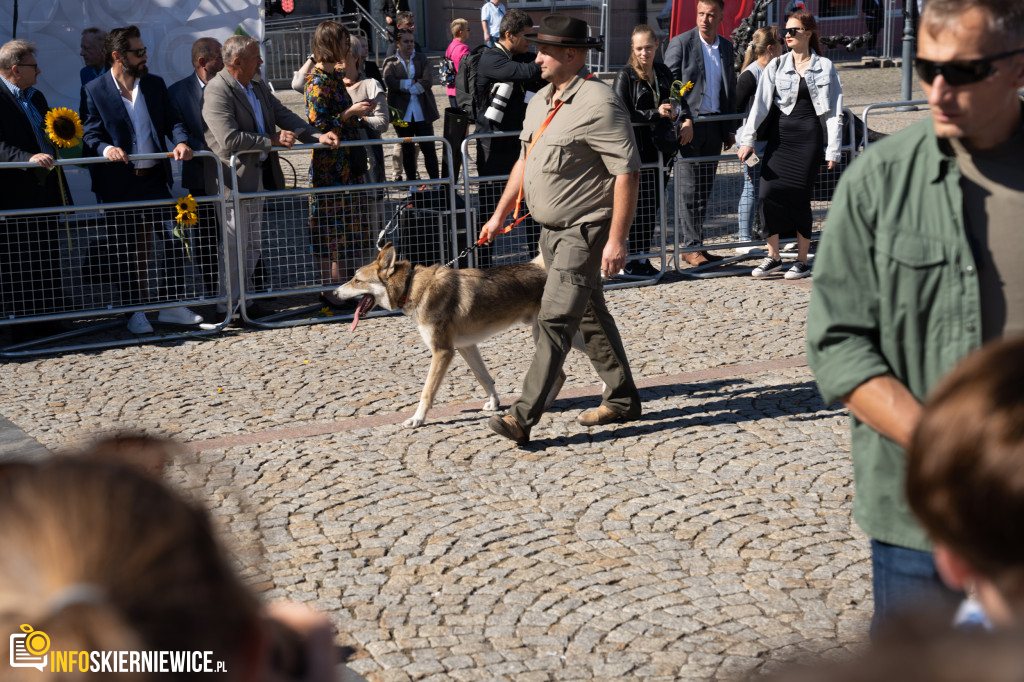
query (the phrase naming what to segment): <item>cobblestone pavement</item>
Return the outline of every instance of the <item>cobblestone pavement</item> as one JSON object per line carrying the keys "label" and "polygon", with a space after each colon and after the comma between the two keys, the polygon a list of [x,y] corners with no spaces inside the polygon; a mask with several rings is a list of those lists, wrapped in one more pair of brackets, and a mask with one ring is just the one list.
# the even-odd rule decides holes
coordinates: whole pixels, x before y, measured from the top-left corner
{"label": "cobblestone pavement", "polygon": [[[803,358],[803,327],[811,282],[739,277],[698,281],[669,278],[656,286],[608,291],[645,403],[645,417],[630,424],[587,430],[574,422],[579,411],[595,404],[601,386],[583,355],[572,353],[566,366],[570,379],[553,409],[535,430],[533,446],[519,450],[487,431],[480,392],[464,363],[454,363],[426,425],[415,431],[400,426],[415,408],[430,358],[411,322],[399,316],[365,320],[351,333],[346,323],[263,330],[236,330],[213,338],[5,362],[0,387],[0,453],[59,452],[116,429],[141,429],[185,442],[189,452],[168,471],[171,482],[211,507],[247,578],[265,597],[308,601],[332,616],[342,642],[359,650],[351,667],[371,680],[731,679],[799,657],[839,656],[863,643],[871,614],[870,567],[866,539],[850,521],[852,487],[846,419],[839,407],[823,405]],[[532,354],[528,330],[521,327],[481,346],[506,406],[515,397]],[[899,70],[842,67],[847,105],[859,112],[866,103],[899,100]],[[870,125],[884,131],[902,127],[903,115],[886,115]],[[299,96],[281,93],[288,106],[301,107]]]}
{"label": "cobblestone pavement", "polygon": [[[236,333],[210,339],[7,362],[0,394],[1,415],[53,452],[117,428],[139,428],[185,441],[190,453],[169,471],[172,482],[209,505],[236,550],[245,575],[268,598],[285,597],[310,602],[334,618],[342,641],[359,648],[351,668],[373,680],[424,679],[727,679],[798,656],[839,655],[863,640],[871,610],[867,540],[850,524],[851,479],[845,418],[839,409],[823,405],[803,360],[803,330],[810,283],[727,278],[710,281],[670,281],[651,287],[608,291],[645,401],[644,419],[618,427],[585,429],[574,422],[578,411],[594,404],[600,384],[582,354],[571,354],[566,388],[526,449],[518,449],[487,431],[480,393],[466,365],[455,362],[426,425],[415,431],[400,426],[414,408],[430,358],[411,322],[399,316],[365,320],[353,333],[343,323]],[[520,328],[489,341],[482,350],[506,404],[515,396],[531,355],[528,329]]]}

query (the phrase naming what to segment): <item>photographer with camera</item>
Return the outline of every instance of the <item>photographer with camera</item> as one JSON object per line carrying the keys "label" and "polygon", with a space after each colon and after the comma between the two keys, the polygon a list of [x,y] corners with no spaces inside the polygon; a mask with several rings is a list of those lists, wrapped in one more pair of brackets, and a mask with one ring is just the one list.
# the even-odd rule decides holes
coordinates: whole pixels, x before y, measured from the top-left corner
{"label": "photographer with camera", "polygon": [[[529,97],[547,84],[540,76],[540,66],[534,62],[535,54],[527,52],[528,42],[524,35],[533,25],[531,17],[524,10],[512,9],[501,18],[500,38],[493,48],[486,49],[480,57],[477,67],[475,100],[477,113],[476,132],[517,132],[522,129]],[[480,177],[498,175],[504,176],[503,180],[482,182],[479,187],[480,216],[488,217],[494,212],[508,176],[520,155],[520,143],[517,134],[505,137],[485,138],[477,141],[477,170]],[[528,230],[527,237],[532,253],[539,235],[539,226],[528,218],[522,225]],[[477,250],[478,267],[490,266],[491,255],[489,245]]]}

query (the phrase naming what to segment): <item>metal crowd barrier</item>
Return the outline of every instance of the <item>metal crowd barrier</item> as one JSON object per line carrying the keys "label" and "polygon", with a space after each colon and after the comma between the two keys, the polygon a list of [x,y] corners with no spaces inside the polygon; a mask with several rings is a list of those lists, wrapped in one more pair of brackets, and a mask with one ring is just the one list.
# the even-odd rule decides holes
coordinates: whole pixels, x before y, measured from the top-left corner
{"label": "metal crowd barrier", "polygon": [[[101,322],[70,326],[61,332],[0,348],[0,357],[14,357],[119,346],[213,334],[228,324],[229,318],[197,328],[168,325],[153,319],[154,333],[136,336],[115,329],[125,327],[125,314],[190,306],[211,306],[226,301],[227,292],[220,292],[224,269],[217,247],[224,206],[223,196],[197,197],[198,225],[179,228],[180,237],[176,235],[174,199],[22,209],[0,212],[0,231],[3,235],[5,252],[0,257],[0,327],[31,323],[54,323],[58,326],[97,317]],[[87,165],[111,163],[101,156],[57,161],[58,166]],[[0,169],[42,169],[35,163],[0,163]],[[195,152],[195,158],[211,158],[220,178],[221,166],[212,152]],[[132,160],[165,160],[170,154],[132,155]],[[101,337],[87,342],[74,341],[85,334]],[[213,315],[205,310],[207,321]]]}
{"label": "metal crowd barrier", "polygon": [[[747,167],[735,153],[687,158],[676,156],[673,172],[673,206],[666,211],[674,217],[674,247],[671,256],[676,271],[687,277],[703,278],[738,275],[746,271],[746,266],[735,267],[740,261],[764,257],[766,250],[741,253],[737,251],[721,260],[685,268],[683,254],[726,249],[760,249],[766,245],[766,236],[739,241],[740,221],[745,211],[756,214],[756,203],[748,206],[742,192]],[[846,141],[841,148],[843,158],[834,170],[829,170],[824,162],[819,169],[811,204],[814,224],[812,240],[820,237],[820,231],[841,171],[854,159],[856,152],[855,127],[852,123],[853,112],[846,108],[843,112],[851,122],[844,129]],[[702,216],[699,204],[694,207],[694,220],[703,239],[700,245],[685,246],[684,223],[689,217],[685,204],[684,185],[680,180],[681,170],[687,164],[697,167],[693,171],[694,182],[704,187],[707,197]],[[697,117],[696,122],[730,121],[745,118],[742,114]],[[752,227],[753,235],[759,231],[759,220],[754,218]],[[782,240],[783,245],[796,240]]]}
{"label": "metal crowd barrier", "polygon": [[910,100],[908,101],[871,104],[865,107],[862,114],[864,125],[862,140],[862,145],[865,150],[868,146],[869,115],[877,111],[884,109],[888,109],[897,110],[905,108],[905,111],[899,113],[912,113],[919,112],[918,106],[927,104],[927,100]]}
{"label": "metal crowd barrier", "polygon": [[[665,263],[667,219],[665,208],[665,185],[667,175],[660,152],[659,161],[642,165],[637,209],[627,245],[627,262],[653,258]],[[518,141],[519,131],[480,133],[468,135],[461,145],[463,160],[461,181],[471,233],[478,234],[480,228],[493,213],[508,180],[508,175],[479,175],[477,142],[512,138]],[[497,238],[492,245],[482,247],[475,252],[474,267],[480,267],[528,261],[537,255],[541,226],[528,216],[510,232]],[[656,283],[663,276],[663,270],[654,275],[646,276],[618,274],[617,278],[605,280],[605,289],[611,289],[644,285]],[[529,209],[524,203],[519,216]],[[509,216],[506,225],[514,222],[513,217]],[[639,247],[646,241],[647,249]]]}
{"label": "metal crowd barrier", "polygon": [[[539,227],[528,220],[496,242],[492,252],[465,252],[475,241],[486,212],[503,190],[507,176],[477,174],[476,142],[489,138],[518,137],[518,132],[469,135],[463,143],[462,197],[456,191],[456,179],[450,174],[437,179],[365,183],[360,185],[288,189],[198,197],[199,225],[181,232],[189,244],[173,234],[173,200],[0,211],[0,227],[12,253],[18,250],[18,269],[0,267],[0,328],[33,322],[75,322],[100,318],[101,324],[85,323],[48,337],[0,348],[0,358],[143,343],[217,333],[231,321],[230,301],[238,301],[241,319],[255,327],[270,328],[352,318],[352,310],[334,311],[317,300],[317,295],[348,279],[353,270],[376,257],[378,243],[394,242],[400,258],[424,265],[451,262],[452,268],[518,262],[534,257]],[[614,277],[605,284],[608,289],[656,283],[669,267],[692,278],[743,273],[742,269],[721,268],[762,254],[741,254],[699,267],[682,268],[682,253],[765,244],[764,240],[736,241],[744,167],[733,154],[689,159],[676,157],[670,193],[657,178],[665,172],[664,162],[643,165],[637,215],[631,234],[637,235],[637,223],[655,220],[648,249],[641,250],[630,240],[628,259],[660,259],[660,273],[652,277]],[[680,247],[683,198],[678,176],[681,164],[716,163],[703,225],[704,245]],[[158,331],[141,337],[116,332],[126,314],[180,306],[200,307],[209,322],[200,329],[167,328],[154,319]],[[812,204],[817,236],[843,166],[819,175]],[[446,169],[454,168],[450,143],[442,137],[350,141],[341,146],[365,147],[425,142],[441,145]],[[222,248],[228,241],[228,219],[244,213],[260,240],[248,242],[243,231],[233,234],[235,255],[230,264]],[[858,142],[849,124],[843,162],[853,159]],[[869,105],[864,111],[865,128],[873,110],[923,103],[916,101]],[[62,166],[110,163],[101,157],[57,162]],[[220,182],[222,166],[211,152],[197,152],[195,157],[212,159]],[[338,215],[355,216],[356,230],[332,220]],[[275,310],[249,310],[248,303],[272,303]],[[32,163],[3,163],[0,168],[39,168]],[[322,145],[299,145],[291,151],[309,153]],[[237,153],[230,161],[233,173],[241,157],[257,151]],[[76,338],[87,333],[100,338],[80,343]],[[152,154],[134,159],[165,159],[167,154]],[[371,316],[393,313],[377,310]]]}
{"label": "metal crowd barrier", "polygon": [[[242,216],[249,230],[235,230],[235,259],[233,271],[239,273],[239,312],[244,322],[263,329],[353,319],[354,307],[336,311],[317,297],[350,279],[356,269],[376,259],[379,246],[392,241],[400,259],[423,265],[443,264],[455,258],[465,241],[465,230],[460,230],[453,176],[449,173],[445,178],[250,192],[233,192],[230,209],[233,216]],[[363,146],[369,151],[371,146],[395,145],[410,141],[439,143],[447,162],[444,168],[453,168],[451,147],[441,136],[342,142],[341,147]],[[252,314],[249,303],[264,304],[273,302],[275,310]],[[230,161],[233,173],[242,158],[260,151],[237,152]],[[293,152],[328,148],[318,144],[293,146]],[[265,275],[259,282],[253,273],[259,262]],[[394,313],[377,309],[371,316]]]}

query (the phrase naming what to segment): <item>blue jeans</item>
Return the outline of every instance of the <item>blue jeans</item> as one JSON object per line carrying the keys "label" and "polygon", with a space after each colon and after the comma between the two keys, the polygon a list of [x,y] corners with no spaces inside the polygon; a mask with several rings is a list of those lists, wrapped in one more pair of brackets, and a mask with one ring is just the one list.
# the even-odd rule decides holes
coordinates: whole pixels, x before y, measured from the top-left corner
{"label": "blue jeans", "polygon": [[964,596],[951,590],[941,581],[931,553],[893,545],[871,539],[874,601],[874,613],[871,625],[872,636],[876,635],[889,619],[918,607],[925,607],[932,610],[946,606],[950,606],[950,615]]}
{"label": "blue jeans", "polygon": [[752,167],[744,165],[744,183],[738,207],[739,219],[739,233],[738,238],[740,242],[752,241],[753,237],[753,226],[758,207],[759,193],[759,180],[767,144],[766,140],[754,143],[755,153],[761,161],[756,165]]}

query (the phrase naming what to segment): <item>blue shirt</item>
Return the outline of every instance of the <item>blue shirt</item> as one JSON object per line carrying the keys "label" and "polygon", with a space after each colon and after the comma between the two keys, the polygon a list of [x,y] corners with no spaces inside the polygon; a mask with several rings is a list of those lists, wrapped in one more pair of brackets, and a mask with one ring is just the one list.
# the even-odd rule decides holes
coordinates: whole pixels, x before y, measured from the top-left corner
{"label": "blue shirt", "polygon": [[501,39],[500,30],[500,25],[502,18],[506,12],[504,4],[495,5],[491,0],[487,0],[481,9],[481,21],[486,22],[490,39],[497,41]]}
{"label": "blue shirt", "polygon": [[29,119],[40,149],[44,153],[53,154],[53,147],[49,142],[44,131],[44,117],[30,101],[37,89],[31,86],[23,91],[1,75],[0,79],[10,91]]}

